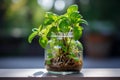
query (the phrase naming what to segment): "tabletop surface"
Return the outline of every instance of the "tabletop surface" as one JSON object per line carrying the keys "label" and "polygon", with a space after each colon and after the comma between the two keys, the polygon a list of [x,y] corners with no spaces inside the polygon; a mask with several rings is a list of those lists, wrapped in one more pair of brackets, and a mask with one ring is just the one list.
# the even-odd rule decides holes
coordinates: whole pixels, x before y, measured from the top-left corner
{"label": "tabletop surface", "polygon": [[81,72],[77,74],[72,74],[66,75],[62,74],[64,75],[56,74],[51,74],[46,71],[46,69],[0,69],[0,77],[120,77],[120,68],[114,69],[110,68],[112,69],[106,68],[102,69],[104,68],[96,68],[92,69],[94,68],[88,69],[90,68],[86,69],[88,68],[84,69],[83,68]]}

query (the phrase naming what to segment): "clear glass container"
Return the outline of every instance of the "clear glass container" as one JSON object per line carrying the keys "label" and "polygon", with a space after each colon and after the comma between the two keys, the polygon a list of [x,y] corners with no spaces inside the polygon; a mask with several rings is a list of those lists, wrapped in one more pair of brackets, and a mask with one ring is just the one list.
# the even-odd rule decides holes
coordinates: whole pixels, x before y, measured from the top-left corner
{"label": "clear glass container", "polygon": [[82,44],[78,41],[76,41],[74,40],[72,34],[70,33],[66,34],[62,34],[62,33],[58,35],[55,35],[51,36],[49,41],[48,42],[47,47],[45,49],[45,66],[48,72],[58,74],[67,74],[76,73],[80,72],[81,69],[83,64],[83,48]]}

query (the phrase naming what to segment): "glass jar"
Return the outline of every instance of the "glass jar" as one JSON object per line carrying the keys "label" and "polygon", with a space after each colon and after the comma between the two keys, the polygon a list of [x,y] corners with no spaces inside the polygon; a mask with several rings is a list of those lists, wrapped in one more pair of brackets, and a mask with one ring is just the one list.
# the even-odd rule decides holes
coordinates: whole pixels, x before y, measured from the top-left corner
{"label": "glass jar", "polygon": [[68,35],[64,34],[56,35],[50,37],[50,41],[49,39],[46,49],[45,47],[45,66],[49,73],[50,71],[50,73],[63,74],[63,73],[66,74],[76,73],[80,72],[81,69],[83,64],[83,48],[82,44],[78,41],[76,41],[74,40],[72,35],[71,34],[71,33],[67,34]]}

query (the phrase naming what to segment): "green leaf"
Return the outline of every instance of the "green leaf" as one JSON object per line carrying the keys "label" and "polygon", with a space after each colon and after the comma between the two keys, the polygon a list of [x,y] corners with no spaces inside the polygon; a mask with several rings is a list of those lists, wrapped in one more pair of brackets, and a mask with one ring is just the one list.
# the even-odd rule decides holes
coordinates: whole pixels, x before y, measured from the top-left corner
{"label": "green leaf", "polygon": [[55,21],[52,19],[47,19],[44,21],[44,25],[49,25],[53,23]]}
{"label": "green leaf", "polygon": [[75,41],[77,42],[77,46],[81,49],[79,50],[83,50],[83,46],[79,41]]}
{"label": "green leaf", "polygon": [[78,6],[77,5],[73,5],[71,6],[67,9],[67,13],[71,13],[77,11],[78,11]]}
{"label": "green leaf", "polygon": [[78,12],[72,12],[69,17],[70,18],[72,23],[75,24],[73,23],[78,23],[79,21],[82,17]]}
{"label": "green leaf", "polygon": [[33,28],[32,31],[34,32],[39,30],[37,28]]}
{"label": "green leaf", "polygon": [[51,52],[47,54],[47,56],[49,59],[53,58],[53,54],[51,53],[52,51]]}
{"label": "green leaf", "polygon": [[62,18],[59,24],[59,27],[60,31],[66,33],[64,32],[69,32],[70,28],[70,24],[69,19],[65,18]]}
{"label": "green leaf", "polygon": [[49,65],[51,64],[51,61],[50,60],[46,60],[46,62],[45,63]]}
{"label": "green leaf", "polygon": [[44,48],[45,48],[48,42],[48,41],[47,37],[44,36],[43,38],[43,36],[39,38],[39,44]]}
{"label": "green leaf", "polygon": [[52,28],[52,25],[48,25],[43,29],[41,31],[41,36],[47,36],[51,33],[49,33],[51,28]]}
{"label": "green leaf", "polygon": [[70,15],[71,18],[78,18],[76,19],[80,18],[82,18],[84,17],[77,12],[72,12]]}
{"label": "green leaf", "polygon": [[71,52],[68,56],[70,58],[74,59],[75,61],[79,61],[79,59],[75,54]]}
{"label": "green leaf", "polygon": [[71,57],[76,57],[76,55],[75,54],[71,52],[71,54],[70,52]]}
{"label": "green leaf", "polygon": [[86,20],[82,19],[78,22],[81,23],[88,25],[88,22]]}
{"label": "green leaf", "polygon": [[51,12],[46,12],[45,17],[47,19],[49,19],[56,20],[57,18],[59,16]]}
{"label": "green leaf", "polygon": [[38,33],[39,32],[34,32],[31,34],[30,35],[28,38],[28,42],[31,43],[33,39]]}
{"label": "green leaf", "polygon": [[79,58],[77,57],[72,58],[77,62],[79,61]]}
{"label": "green leaf", "polygon": [[77,40],[82,36],[82,32],[83,28],[79,26],[75,26],[74,25],[73,30],[74,39]]}
{"label": "green leaf", "polygon": [[61,47],[62,45],[62,49],[66,54],[67,50],[67,46],[65,46],[62,42]]}
{"label": "green leaf", "polygon": [[51,12],[46,12],[45,15],[44,25],[47,26],[45,25],[50,25],[51,24],[57,20],[57,15]]}
{"label": "green leaf", "polygon": [[41,24],[38,29],[40,32],[43,28],[43,25]]}
{"label": "green leaf", "polygon": [[49,37],[53,36],[52,35],[52,33],[57,33],[58,31],[57,27],[55,26],[53,26],[49,31],[47,35]]}

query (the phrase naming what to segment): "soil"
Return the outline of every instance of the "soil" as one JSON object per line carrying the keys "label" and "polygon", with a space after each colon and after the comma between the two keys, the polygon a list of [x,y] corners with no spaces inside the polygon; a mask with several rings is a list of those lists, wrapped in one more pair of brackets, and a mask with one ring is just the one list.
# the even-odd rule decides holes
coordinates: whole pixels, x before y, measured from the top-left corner
{"label": "soil", "polygon": [[69,72],[70,71],[79,72],[81,69],[83,64],[82,60],[76,61],[74,59],[65,57],[66,56],[59,56],[61,57],[53,58],[50,60],[51,64],[44,64],[46,65],[46,69],[49,71],[60,71],[58,72],[62,71],[60,72],[64,71]]}

